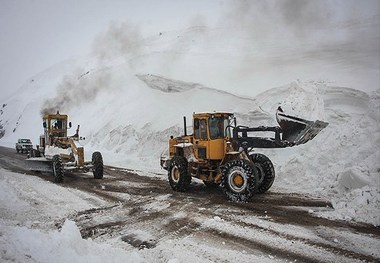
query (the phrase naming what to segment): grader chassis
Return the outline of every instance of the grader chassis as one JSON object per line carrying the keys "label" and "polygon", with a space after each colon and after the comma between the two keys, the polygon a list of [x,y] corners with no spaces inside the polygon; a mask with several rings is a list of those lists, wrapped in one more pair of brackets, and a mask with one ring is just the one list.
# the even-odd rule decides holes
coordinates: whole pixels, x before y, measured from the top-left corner
{"label": "grader chassis", "polygon": [[78,125],[76,132],[73,136],[67,136],[67,130],[71,128],[71,122],[68,122],[68,116],[60,114],[58,110],[56,114],[45,114],[43,117],[43,122],[44,134],[40,136],[40,145],[30,151],[29,158],[31,165],[31,170],[40,171],[52,171],[55,183],[59,183],[63,182],[65,171],[76,171],[87,172],[92,170],[95,179],[103,179],[103,159],[100,152],[93,152],[91,161],[85,161],[84,156],[84,148],[77,145],[82,138],[79,135],[79,130],[80,126]]}
{"label": "grader chassis", "polygon": [[[273,184],[275,177],[274,167],[270,159],[263,154],[252,152],[253,148],[284,148],[303,144],[314,138],[328,123],[320,121],[311,121],[284,114],[280,106],[277,111],[276,116],[279,126],[273,127],[260,126],[256,127],[237,126],[236,119],[232,113],[223,112],[207,113],[193,113],[193,134],[187,136],[186,125],[186,120],[184,116],[184,135],[176,138],[171,137],[169,141],[169,150],[167,156],[161,156],[161,166],[168,171],[168,177],[170,185],[174,191],[186,191],[189,187],[192,177],[200,179],[209,187],[220,185],[228,200],[240,202],[248,201],[254,194],[266,192]],[[261,137],[249,135],[256,132],[274,132],[274,137]]]}

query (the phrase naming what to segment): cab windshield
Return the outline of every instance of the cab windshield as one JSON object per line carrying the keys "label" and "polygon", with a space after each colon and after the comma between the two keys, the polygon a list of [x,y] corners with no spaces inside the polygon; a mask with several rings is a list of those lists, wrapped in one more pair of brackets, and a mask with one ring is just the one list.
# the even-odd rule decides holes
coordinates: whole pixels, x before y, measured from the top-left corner
{"label": "cab windshield", "polygon": [[59,119],[52,119],[51,122],[51,129],[55,130],[59,130],[66,129],[66,127],[65,120]]}
{"label": "cab windshield", "polygon": [[229,124],[229,118],[227,117],[217,117],[213,116],[209,118],[210,138],[211,139],[224,139],[222,138],[230,137],[230,134],[229,129],[226,129]]}

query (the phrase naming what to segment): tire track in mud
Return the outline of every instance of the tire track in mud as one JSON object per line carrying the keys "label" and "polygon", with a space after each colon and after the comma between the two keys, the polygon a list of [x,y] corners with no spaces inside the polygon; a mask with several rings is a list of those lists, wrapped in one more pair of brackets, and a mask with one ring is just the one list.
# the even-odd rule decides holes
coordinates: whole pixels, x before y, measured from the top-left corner
{"label": "tire track in mud", "polygon": [[[375,262],[380,259],[369,255],[364,255],[344,248],[319,241],[313,240],[279,231],[269,228],[256,225],[256,224],[244,222],[225,215],[219,214],[218,216],[223,220],[229,222],[233,222],[240,227],[245,228],[255,229],[258,231],[270,234],[270,235],[277,236],[283,239],[294,241],[298,241],[308,246],[318,247],[319,248],[333,253],[337,255],[343,255],[350,258],[355,259],[361,260],[369,262]],[[298,259],[302,262],[315,262],[315,259],[309,258],[304,256],[300,257],[293,253],[291,259]],[[236,235],[232,235],[224,232],[219,232],[212,228],[211,233],[218,235],[226,235],[234,239],[240,239]],[[251,240],[250,242],[265,249],[266,251],[271,252],[270,246],[266,246],[261,243],[259,244]],[[282,254],[285,255],[289,255],[289,251],[283,251]],[[245,243],[248,240],[243,239]]]}
{"label": "tire track in mud", "polygon": [[[122,201],[124,205],[130,209],[125,220],[112,222],[90,226],[83,225],[82,234],[86,237],[97,238],[106,234],[113,236],[113,234],[127,229],[130,224],[143,228],[151,223],[155,225],[154,231],[159,243],[161,239],[182,238],[189,236],[197,237],[199,232],[211,239],[216,238],[244,247],[248,250],[258,250],[265,254],[270,254],[288,260],[297,260],[303,262],[322,262],[326,259],[307,255],[266,244],[254,239],[247,239],[222,230],[204,227],[200,221],[217,216],[229,223],[234,224],[237,228],[255,230],[262,233],[273,236],[285,242],[296,242],[305,247],[309,247],[352,261],[359,260],[369,262],[376,262],[380,259],[370,255],[359,253],[341,246],[274,230],[269,227],[264,227],[234,219],[234,215],[262,217],[269,215],[271,221],[281,224],[289,224],[307,228],[320,227],[320,226],[337,229],[345,229],[355,233],[370,234],[380,237],[379,229],[363,224],[358,224],[331,220],[314,216],[307,211],[302,210],[298,208],[313,207],[331,207],[330,202],[319,199],[312,199],[302,196],[293,194],[271,193],[257,196],[249,203],[233,203],[227,201],[219,189],[208,189],[199,184],[193,185],[188,193],[181,193],[173,192],[167,182],[160,179],[135,174],[129,171],[112,168],[106,168],[107,174],[115,177],[110,181],[119,182],[126,180],[133,183],[141,184],[141,186],[119,186],[107,185],[104,190],[111,196],[115,193],[126,192],[136,197],[127,201]],[[155,197],[168,194],[171,196],[166,200],[171,206],[161,211],[146,212],[142,206],[155,202]],[[233,210],[233,215],[220,213],[218,209]],[[176,213],[184,213],[184,217],[176,217]],[[128,178],[120,179],[121,174]],[[192,218],[201,218],[196,221]],[[80,220],[76,220],[80,226]]]}
{"label": "tire track in mud", "polygon": [[[73,179],[65,180],[65,187],[74,187],[123,204],[121,210],[129,208],[130,210],[127,215],[128,219],[109,222],[92,225],[81,225],[79,217],[74,219],[81,228],[81,233],[84,238],[97,238],[107,235],[112,236],[119,235],[120,231],[137,222],[147,225],[152,221],[158,230],[155,230],[158,241],[165,238],[179,238],[191,235],[197,235],[198,231],[221,238],[227,242],[237,243],[241,246],[260,251],[288,260],[298,260],[302,262],[320,262],[315,257],[310,257],[286,250],[281,249],[253,240],[240,237],[227,232],[210,228],[204,229],[199,222],[193,220],[188,215],[184,218],[173,218],[173,214],[179,211],[184,211],[182,207],[185,200],[191,200],[192,206],[187,205],[188,212],[207,218],[217,215],[227,222],[232,222],[242,228],[257,229],[291,242],[298,241],[306,246],[316,247],[326,251],[343,257],[371,262],[375,262],[380,259],[371,256],[358,253],[347,249],[308,239],[287,234],[270,229],[243,222],[214,212],[220,208],[234,208],[234,214],[259,216],[270,215],[270,219],[278,223],[297,225],[305,227],[314,227],[321,226],[350,229],[355,232],[375,234],[379,236],[378,231],[374,233],[374,229],[363,224],[356,224],[315,217],[306,211],[300,210],[296,207],[332,207],[329,202],[318,199],[312,199],[302,196],[277,193],[271,193],[257,196],[249,203],[234,203],[226,201],[220,190],[206,188],[202,185],[193,185],[188,193],[179,193],[173,192],[167,182],[160,179],[135,174],[130,171],[106,167],[105,172],[109,177],[105,186],[103,181],[71,175]],[[170,193],[170,208],[168,212],[159,211],[146,213],[142,207],[154,201],[154,197]],[[126,200],[114,195],[119,193],[127,193],[136,197],[131,200]],[[129,185],[122,185],[125,181],[135,184]],[[157,219],[164,223],[157,224]],[[205,209],[199,211],[200,207]],[[325,260],[321,258],[320,263]]]}

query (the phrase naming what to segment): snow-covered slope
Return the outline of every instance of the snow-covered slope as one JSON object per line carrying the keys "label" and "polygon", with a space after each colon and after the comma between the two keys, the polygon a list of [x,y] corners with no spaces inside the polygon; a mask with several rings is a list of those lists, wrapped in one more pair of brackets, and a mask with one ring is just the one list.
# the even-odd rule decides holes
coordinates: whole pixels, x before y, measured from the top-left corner
{"label": "snow-covered slope", "polygon": [[[329,126],[313,140],[304,145],[292,148],[260,151],[268,155],[275,164],[277,175],[272,191],[304,192],[313,195],[331,198],[338,213],[332,216],[380,224],[379,191],[380,106],[378,82],[372,81],[367,93],[353,88],[359,85],[341,87],[336,82],[316,81],[288,81],[283,67],[289,65],[292,73],[299,71],[299,76],[310,78],[312,70],[319,68],[318,54],[307,61],[290,66],[289,61],[311,50],[287,49],[283,51],[274,45],[260,42],[242,58],[242,50],[248,47],[242,39],[223,38],[224,30],[196,27],[179,32],[165,32],[161,35],[147,38],[138,38],[127,45],[120,43],[124,38],[114,37],[118,32],[109,32],[97,39],[93,55],[64,62],[42,72],[28,81],[11,97],[0,102],[0,144],[12,147],[19,137],[29,137],[36,144],[42,130],[41,113],[58,111],[69,115],[74,126],[81,124],[80,134],[87,138],[83,142],[87,155],[96,149],[101,151],[107,164],[119,165],[146,170],[159,170],[159,155],[166,150],[169,136],[182,134],[182,115],[191,118],[192,112],[215,111],[229,111],[235,113],[240,124],[249,126],[276,125],[274,116],[275,110],[280,104],[287,113],[313,120],[317,119],[329,122]],[[258,85],[266,82],[255,81],[254,77],[284,81],[276,89]],[[337,79],[349,74],[354,68],[348,62],[340,69]],[[288,61],[268,76],[276,57]],[[378,64],[366,71],[372,80]],[[264,54],[272,54],[271,59],[264,63]],[[324,79],[333,79],[335,72],[331,71]],[[262,63],[260,68],[252,60]],[[369,83],[367,78],[363,85]]]}

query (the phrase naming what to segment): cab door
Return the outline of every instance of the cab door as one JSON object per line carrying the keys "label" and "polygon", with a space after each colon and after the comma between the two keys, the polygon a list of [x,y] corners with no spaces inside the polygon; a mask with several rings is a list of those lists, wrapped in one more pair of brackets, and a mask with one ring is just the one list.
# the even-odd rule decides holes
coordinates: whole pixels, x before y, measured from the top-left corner
{"label": "cab door", "polygon": [[223,116],[218,116],[212,115],[208,118],[209,136],[209,145],[208,143],[209,154],[208,159],[213,160],[220,160],[224,158],[225,152],[226,137],[225,132],[225,122],[226,118]]}
{"label": "cab door", "polygon": [[195,145],[194,149],[195,151],[195,155],[197,159],[208,159],[209,157],[209,148],[208,131],[207,126],[208,128],[207,118],[195,118],[194,121],[194,141]]}

